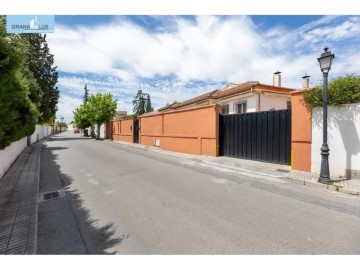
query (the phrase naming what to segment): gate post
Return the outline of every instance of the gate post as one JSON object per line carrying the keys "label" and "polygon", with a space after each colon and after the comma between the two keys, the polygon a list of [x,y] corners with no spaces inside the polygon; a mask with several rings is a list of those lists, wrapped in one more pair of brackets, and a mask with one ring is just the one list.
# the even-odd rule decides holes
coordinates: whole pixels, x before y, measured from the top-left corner
{"label": "gate post", "polygon": [[220,133],[219,135],[220,130],[219,126],[220,116],[220,105],[218,104],[214,107],[215,113],[215,134],[216,142],[214,148],[214,155],[215,157],[219,156],[220,144],[219,137],[220,139]]}
{"label": "gate post", "polygon": [[291,129],[292,127],[291,150],[291,169],[296,170],[302,171],[311,172],[311,154],[312,132],[312,113],[310,108],[306,106],[304,101],[303,96],[304,91],[297,91],[291,93],[292,121]]}

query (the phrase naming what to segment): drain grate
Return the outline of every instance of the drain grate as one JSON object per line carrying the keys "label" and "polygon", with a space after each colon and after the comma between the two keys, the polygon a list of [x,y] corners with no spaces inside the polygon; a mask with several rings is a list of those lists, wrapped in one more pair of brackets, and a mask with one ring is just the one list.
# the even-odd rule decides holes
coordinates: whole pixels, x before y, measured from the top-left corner
{"label": "drain grate", "polygon": [[51,200],[63,197],[65,196],[65,192],[62,190],[58,190],[56,191],[48,192],[40,194],[39,193],[38,200],[40,202],[42,202]]}
{"label": "drain grate", "polygon": [[56,191],[52,192],[43,194],[43,198],[44,202],[46,200],[54,199],[60,197],[60,195],[58,191]]}

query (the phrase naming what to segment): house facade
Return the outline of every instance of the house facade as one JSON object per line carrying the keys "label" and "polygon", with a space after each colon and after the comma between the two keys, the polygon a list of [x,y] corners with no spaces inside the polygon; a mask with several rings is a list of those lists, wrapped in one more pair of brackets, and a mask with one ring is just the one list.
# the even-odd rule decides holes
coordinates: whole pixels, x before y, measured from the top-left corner
{"label": "house facade", "polygon": [[221,105],[220,114],[233,114],[255,112],[286,109],[291,108],[291,92],[295,91],[295,89],[281,87],[281,72],[274,72],[274,81],[273,85],[262,84],[258,81],[250,81],[239,84],[229,83],[221,90],[213,90],[211,91],[183,102],[174,102],[163,107],[158,110],[160,112],[166,112],[176,110],[216,104]]}

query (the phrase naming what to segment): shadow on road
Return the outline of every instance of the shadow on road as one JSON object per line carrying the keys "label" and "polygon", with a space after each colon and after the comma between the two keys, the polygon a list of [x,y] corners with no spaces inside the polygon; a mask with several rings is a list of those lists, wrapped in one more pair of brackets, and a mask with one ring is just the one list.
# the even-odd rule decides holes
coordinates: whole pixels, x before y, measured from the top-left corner
{"label": "shadow on road", "polygon": [[47,147],[48,150],[54,151],[55,149],[55,151],[58,150],[64,150],[69,148],[67,147]]}
{"label": "shadow on road", "polygon": [[[77,243],[73,243],[73,248],[70,243],[56,246],[54,253],[57,254],[116,254],[116,252],[109,250],[128,236],[116,238],[115,235],[116,228],[110,223],[102,226],[98,225],[100,221],[90,217],[89,210],[83,206],[84,202],[81,198],[81,194],[76,190],[71,190],[71,185],[75,180],[70,176],[63,173],[60,166],[54,162],[58,156],[51,151],[67,147],[47,147],[45,144],[42,149],[42,154],[47,161],[42,166],[47,166],[46,169],[54,170],[52,171],[57,174],[57,178],[66,194],[65,198],[56,199],[53,203],[57,200],[62,206],[58,208],[59,214],[64,215],[63,221],[55,224],[51,224],[52,238],[56,238],[56,236],[61,243],[67,240],[63,238],[69,237],[70,231],[78,236],[77,231],[81,234],[77,238]],[[39,231],[39,239],[41,236],[41,231]],[[55,219],[61,219],[58,215]],[[69,210],[64,211],[64,207]],[[84,248],[79,248],[79,246],[84,246]],[[68,222],[69,219],[73,222]],[[72,239],[73,242],[76,240]]]}
{"label": "shadow on road", "polygon": [[61,141],[78,140],[88,140],[92,139],[90,137],[86,137],[81,135],[78,136],[80,137],[68,137],[61,135],[57,134],[59,135],[55,135],[51,137],[51,140],[54,141]]}

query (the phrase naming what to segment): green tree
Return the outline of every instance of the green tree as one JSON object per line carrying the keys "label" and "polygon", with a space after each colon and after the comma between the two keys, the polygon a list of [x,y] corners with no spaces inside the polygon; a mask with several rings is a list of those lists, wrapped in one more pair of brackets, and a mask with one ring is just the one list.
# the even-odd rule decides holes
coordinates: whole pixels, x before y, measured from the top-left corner
{"label": "green tree", "polygon": [[63,127],[67,128],[67,125],[65,121],[64,122],[64,117],[62,116],[59,118],[62,120],[57,122],[57,126],[61,128],[65,128]]}
{"label": "green tree", "polygon": [[50,49],[46,40],[46,35],[36,34],[22,34],[21,36],[29,45],[29,49],[27,53],[29,71],[33,73],[34,77],[39,88],[31,90],[30,98],[39,108],[40,115],[38,122],[42,124],[50,121],[51,118],[56,114],[59,95],[59,91],[56,85],[58,78],[57,66],[54,67],[54,55],[50,53]]}
{"label": "green tree", "polygon": [[91,126],[91,123],[89,117],[88,111],[86,106],[81,105],[81,106],[77,108],[73,111],[74,115],[74,120],[76,127],[81,129],[83,130]]}
{"label": "green tree", "polygon": [[148,112],[154,111],[151,105],[151,99],[149,94],[142,92],[142,90],[138,90],[137,93],[132,102],[133,104],[133,110],[134,114],[138,116]]}
{"label": "green tree", "polygon": [[94,95],[90,95],[87,105],[85,106],[85,110],[92,125],[93,124],[97,124],[97,139],[99,139],[100,133],[100,125],[104,123],[108,122],[116,115],[117,99],[113,100],[112,94],[108,93],[109,94],[102,94],[98,93]]}
{"label": "green tree", "polygon": [[35,104],[30,101],[30,91],[36,89],[36,85],[35,80],[31,72],[27,69],[26,54],[28,48],[27,43],[22,40],[18,35],[10,35],[6,33],[6,20],[5,16],[0,16],[0,149],[4,148],[13,142],[30,135],[34,132],[38,112]]}
{"label": "green tree", "polygon": [[151,112],[154,110],[152,107],[150,95],[148,94],[147,94],[145,106],[145,111],[146,113]]}
{"label": "green tree", "polygon": [[88,91],[87,84],[85,84],[84,91],[85,89],[83,100],[83,104],[86,105],[88,101],[89,89]]}
{"label": "green tree", "polygon": [[[348,74],[348,75],[341,77],[335,79],[330,81],[328,87],[328,105],[338,106],[345,104],[360,102],[360,75],[352,74]],[[323,100],[323,85],[318,83],[312,90],[304,92],[304,99],[306,104],[311,107],[317,107],[322,106]]]}

